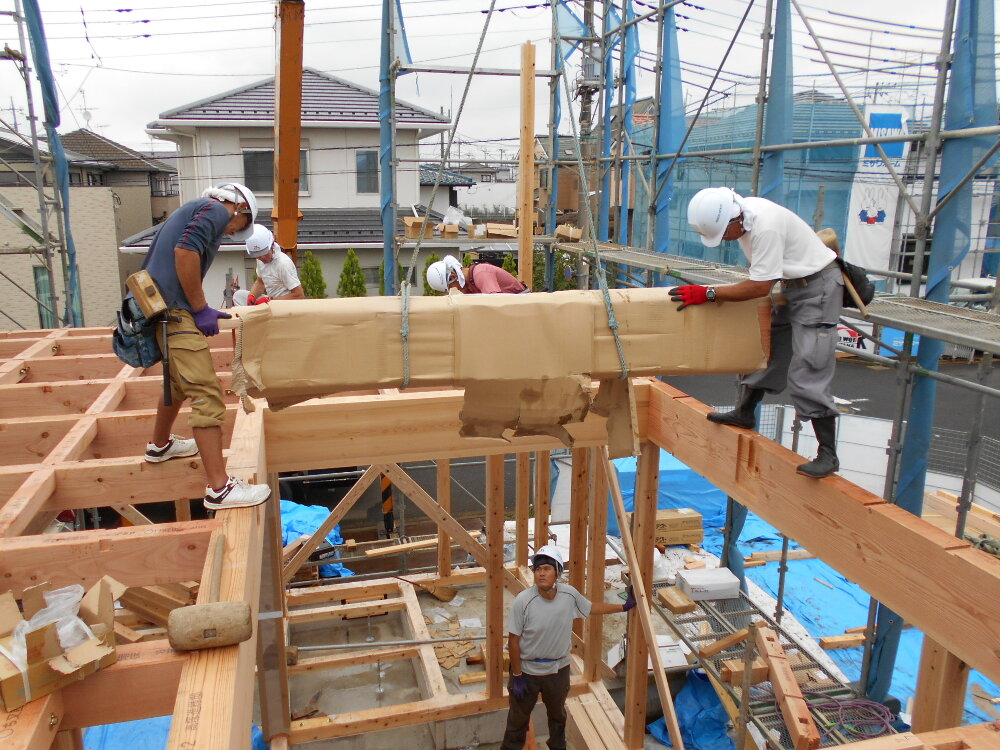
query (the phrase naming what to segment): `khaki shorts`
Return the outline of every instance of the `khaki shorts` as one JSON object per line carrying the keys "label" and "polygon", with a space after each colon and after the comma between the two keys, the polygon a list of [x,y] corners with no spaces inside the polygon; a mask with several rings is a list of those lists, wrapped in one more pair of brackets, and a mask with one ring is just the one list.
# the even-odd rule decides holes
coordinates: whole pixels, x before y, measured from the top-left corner
{"label": "khaki shorts", "polygon": [[171,391],[176,404],[190,398],[192,410],[188,422],[191,427],[217,427],[223,424],[225,417],[225,409],[221,384],[216,374],[207,338],[196,327],[191,312],[181,309],[171,309],[170,316],[180,319],[167,324]]}

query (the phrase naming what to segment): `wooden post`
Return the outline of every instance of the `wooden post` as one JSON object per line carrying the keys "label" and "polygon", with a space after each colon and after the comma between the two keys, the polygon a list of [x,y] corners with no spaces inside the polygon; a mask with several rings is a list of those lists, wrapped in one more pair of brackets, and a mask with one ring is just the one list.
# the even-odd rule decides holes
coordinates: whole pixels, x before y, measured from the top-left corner
{"label": "wooden post", "polygon": [[265,505],[265,511],[261,573],[260,608],[257,626],[258,634],[257,675],[262,729],[266,739],[289,734],[290,710],[286,650],[287,646],[285,624],[286,610],[282,572],[282,543],[280,517],[277,500],[280,496],[278,474],[270,474],[269,480],[273,493]]}
{"label": "wooden post", "polygon": [[516,454],[516,477],[515,540],[515,562],[517,566],[525,565],[528,561],[528,520],[530,511],[531,475],[530,453],[521,452]]}
{"label": "wooden post", "polygon": [[487,570],[487,640],[485,654],[488,673],[486,690],[489,698],[501,698],[503,690],[503,637],[505,633],[503,618],[503,576],[499,575],[504,566],[503,543],[504,501],[504,455],[489,455],[486,460],[486,506],[487,546],[488,558],[485,566]]}
{"label": "wooden post", "polygon": [[[622,544],[625,550],[637,605],[633,612],[640,619],[643,636],[648,644],[655,646],[656,639],[650,615],[651,609],[650,600],[647,595],[645,581],[628,525],[622,497],[615,469],[608,456],[606,447],[595,449],[599,452],[601,465],[614,506],[617,520],[622,536]],[[683,750],[684,746],[659,650],[654,647],[649,649],[649,658],[652,662],[654,678],[657,688],[668,734],[676,750]]]}
{"label": "wooden post", "polygon": [[297,263],[297,225],[299,216],[298,201],[300,178],[302,76],[304,21],[305,8],[303,0],[280,0],[277,10],[276,41],[278,62],[275,80],[274,189],[273,217],[275,240]]}
{"label": "wooden post", "polygon": [[[659,448],[651,443],[645,442],[641,445],[636,474],[632,535],[639,567],[640,578],[645,584],[645,594],[651,597],[652,585],[655,516],[657,504],[659,469]],[[625,722],[624,743],[629,750],[641,750],[644,742],[647,695],[649,649],[657,647],[655,643],[647,643],[644,637],[640,618],[632,615],[627,623],[628,647],[624,714]]]}
{"label": "wooden post", "polygon": [[914,732],[926,732],[961,725],[963,720],[963,708],[970,669],[968,665],[931,638],[925,635],[923,643],[912,715]]}
{"label": "wooden post", "polygon": [[535,90],[535,46],[528,41],[522,47],[521,70],[521,95],[520,99],[521,115],[518,193],[519,214],[518,235],[519,242],[518,259],[518,279],[530,288],[532,284],[533,269],[534,215],[534,124]]}
{"label": "wooden post", "polygon": [[[451,484],[450,459],[444,458],[436,461],[436,491],[438,504],[446,512],[451,513]],[[449,575],[452,567],[451,541],[447,531],[442,527],[438,528],[438,575],[442,577]]]}
{"label": "wooden post", "polygon": [[[607,511],[607,486],[606,472],[600,470],[595,473],[589,511],[586,595],[591,600],[602,601],[604,597],[604,582]],[[603,657],[602,639],[603,631],[603,617],[590,617],[587,623],[584,647],[584,679],[588,682],[596,681],[600,676],[599,670]]]}
{"label": "wooden post", "polygon": [[551,451],[538,451],[535,455],[535,496],[534,510],[535,514],[534,533],[534,547],[536,551],[541,547],[547,544],[549,539],[551,467],[550,463]]}
{"label": "wooden post", "polygon": [[[573,449],[572,454],[572,475],[570,511],[569,570],[569,583],[581,593],[584,589],[587,554],[588,502],[590,486],[591,468],[590,449]],[[579,636],[583,635],[584,624],[582,620],[576,618],[573,622],[574,633]]]}

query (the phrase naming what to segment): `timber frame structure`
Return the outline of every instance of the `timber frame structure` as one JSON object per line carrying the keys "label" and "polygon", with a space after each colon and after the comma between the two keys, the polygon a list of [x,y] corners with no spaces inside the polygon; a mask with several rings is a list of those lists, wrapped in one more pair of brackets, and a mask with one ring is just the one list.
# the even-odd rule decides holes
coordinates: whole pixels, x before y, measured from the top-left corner
{"label": "timber frame structure", "polygon": [[[210,580],[212,535],[226,534],[220,599],[250,601],[257,620],[253,639],[236,646],[179,654],[162,638],[118,645],[118,663],[0,717],[4,748],[80,747],[80,728],[173,713],[170,749],[247,748],[253,711],[255,670],[263,729],[273,748],[401,726],[442,721],[503,708],[503,587],[519,590],[529,580],[526,569],[503,565],[504,454],[516,453],[516,560],[526,560],[529,531],[538,539],[547,536],[548,495],[536,495],[534,529],[529,530],[530,454],[561,447],[552,437],[522,437],[509,441],[458,437],[461,390],[350,394],[310,401],[275,413],[262,403],[246,414],[231,400],[225,432],[229,473],[277,485],[277,472],[340,466],[370,466],[328,521],[331,526],[376,475],[383,472],[439,527],[439,550],[457,543],[477,560],[479,568],[452,570],[450,557],[440,553],[437,572],[411,578],[418,583],[486,584],[486,682],[481,691],[449,694],[430,645],[382,648],[359,653],[302,659],[288,667],[286,634],[290,623],[385,611],[399,612],[412,639],[427,638],[413,585],[391,578],[285,590],[284,581],[309,553],[292,556],[283,567],[276,504],[227,511],[210,520],[190,520],[190,499],[202,497],[204,480],[199,457],[149,465],[142,457],[162,381],[157,367],[144,371],[122,365],[110,351],[110,329],[87,328],[18,332],[0,335],[0,489],[0,578],[16,594],[39,582],[89,584],[108,574],[130,587]],[[706,423],[707,406],[658,381],[635,379],[634,389],[640,454],[633,525],[623,539],[640,603],[630,620],[625,712],[616,707],[602,684],[601,618],[590,618],[578,634],[570,713],[570,736],[576,748],[641,748],[644,734],[648,653],[650,637],[650,589],[658,448],[663,447],[928,634],[913,719],[926,734],[892,736],[859,744],[859,750],[997,747],[1000,723],[961,727],[961,677],[969,665],[1000,681],[1000,597],[980,595],[1000,587],[1000,561],[836,476],[816,481],[795,474],[800,457],[757,433]],[[602,597],[608,487],[621,508],[615,473],[608,470],[604,419],[592,415],[573,429],[570,557],[588,562],[572,568],[570,581],[591,597]],[[328,716],[290,720],[288,674],[376,660],[411,660],[420,682],[422,700]],[[449,459],[486,455],[486,545],[469,536],[450,513]],[[39,533],[60,510],[112,506],[135,526],[45,534]],[[438,498],[431,498],[397,464],[426,458],[437,461]],[[177,519],[168,523],[143,524],[142,504],[173,502]],[[233,354],[228,335],[213,339],[213,357],[225,383]],[[661,669],[654,670],[666,713],[673,711]]]}

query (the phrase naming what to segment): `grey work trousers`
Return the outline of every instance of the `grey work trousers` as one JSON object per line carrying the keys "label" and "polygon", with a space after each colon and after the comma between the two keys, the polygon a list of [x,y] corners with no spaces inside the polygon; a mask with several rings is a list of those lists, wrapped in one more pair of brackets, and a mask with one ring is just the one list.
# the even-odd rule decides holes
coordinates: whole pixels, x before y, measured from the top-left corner
{"label": "grey work trousers", "polygon": [[566,709],[565,704],[570,688],[570,667],[566,666],[552,675],[527,675],[528,693],[521,701],[515,698],[508,683],[509,701],[509,710],[505,732],[500,750],[522,750],[526,739],[527,731],[532,712],[540,693],[546,709],[549,733],[547,744],[549,750],[565,750]]}
{"label": "grey work trousers", "polygon": [[844,284],[839,267],[834,265],[822,271],[806,285],[783,285],[783,295],[788,303],[772,307],[771,330],[771,352],[766,369],[743,376],[740,381],[746,387],[779,394],[787,387],[798,418],[805,420],[838,415],[830,388],[835,366],[836,345],[838,340],[837,325],[842,306]]}

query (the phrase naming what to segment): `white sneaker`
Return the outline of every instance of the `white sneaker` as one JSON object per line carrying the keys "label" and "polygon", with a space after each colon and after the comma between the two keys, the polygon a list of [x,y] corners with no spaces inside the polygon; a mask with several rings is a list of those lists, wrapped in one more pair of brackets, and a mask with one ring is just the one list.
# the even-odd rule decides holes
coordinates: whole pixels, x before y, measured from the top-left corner
{"label": "white sneaker", "polygon": [[193,456],[199,453],[196,441],[171,434],[166,446],[158,447],[153,442],[148,443],[144,457],[147,462],[156,463],[176,458]]}
{"label": "white sneaker", "polygon": [[222,490],[217,491],[210,487],[206,487],[206,493],[204,499],[204,505],[207,509],[215,510],[256,506],[264,502],[272,492],[270,486],[265,484],[249,484],[246,480],[230,477]]}

